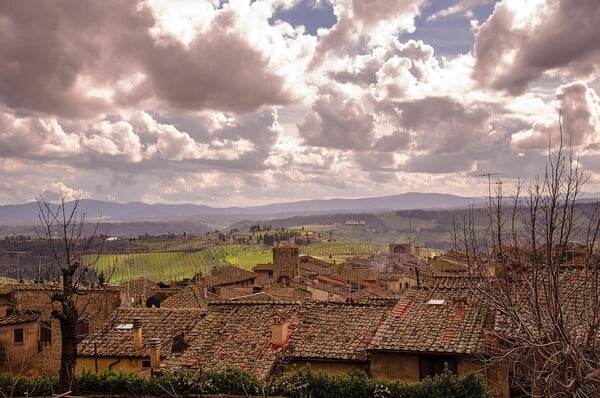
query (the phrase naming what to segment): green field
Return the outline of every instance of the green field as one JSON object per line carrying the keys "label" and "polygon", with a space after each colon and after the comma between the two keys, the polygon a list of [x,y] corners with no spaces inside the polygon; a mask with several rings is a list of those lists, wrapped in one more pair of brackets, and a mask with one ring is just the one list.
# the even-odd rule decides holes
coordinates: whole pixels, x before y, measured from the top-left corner
{"label": "green field", "polygon": [[[272,261],[272,252],[260,245],[225,245],[223,246],[216,246],[199,251],[178,252],[174,251],[164,252],[152,252],[125,254],[101,254],[94,267],[98,273],[103,270],[105,274],[111,275],[109,283],[113,284],[144,276],[152,280],[180,280],[186,277],[191,277],[197,272],[205,273],[214,266],[230,263],[248,269],[259,263]],[[87,256],[85,260],[92,261],[96,256]]]}
{"label": "green field", "polygon": [[[144,276],[151,280],[180,280],[186,277],[191,277],[197,272],[207,273],[214,266],[226,264],[232,264],[247,269],[252,269],[256,264],[272,262],[272,249],[261,245],[220,245],[197,251],[164,251],[122,254],[102,254],[93,268],[98,272],[102,271],[107,275],[111,275],[110,280],[111,284],[119,283]],[[324,242],[300,247],[300,254],[309,255],[326,260],[331,260],[343,261],[346,255],[354,255],[386,252],[386,246],[372,243],[330,242]],[[86,256],[85,260],[89,262],[94,260],[96,256]]]}
{"label": "green field", "polygon": [[344,261],[345,257],[351,255],[376,254],[387,253],[387,245],[373,243],[359,242],[322,242],[324,243],[313,244],[299,247],[301,254],[311,256],[325,260],[331,259],[335,259],[339,261]]}

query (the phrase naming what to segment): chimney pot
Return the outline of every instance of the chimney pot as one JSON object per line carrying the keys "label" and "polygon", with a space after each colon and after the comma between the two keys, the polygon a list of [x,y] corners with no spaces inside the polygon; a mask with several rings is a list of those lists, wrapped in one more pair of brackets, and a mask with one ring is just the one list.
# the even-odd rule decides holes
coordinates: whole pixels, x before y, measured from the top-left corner
{"label": "chimney pot", "polygon": [[160,363],[160,342],[159,338],[151,338],[150,341],[150,354],[151,368],[154,369],[159,367]]}
{"label": "chimney pot", "polygon": [[272,344],[278,346],[284,344],[287,339],[288,335],[288,323],[289,315],[285,312],[281,310],[277,310],[271,319],[271,326]]}
{"label": "chimney pot", "polygon": [[141,350],[143,346],[142,329],[142,323],[141,318],[137,317],[133,319],[133,345],[135,350]]}

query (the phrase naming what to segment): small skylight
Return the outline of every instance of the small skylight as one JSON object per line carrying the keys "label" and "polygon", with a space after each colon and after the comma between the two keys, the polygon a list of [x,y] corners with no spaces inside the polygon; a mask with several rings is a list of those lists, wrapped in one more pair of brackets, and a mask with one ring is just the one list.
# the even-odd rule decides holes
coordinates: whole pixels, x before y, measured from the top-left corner
{"label": "small skylight", "polygon": [[120,324],[116,326],[116,329],[119,330],[129,330],[133,329],[133,324],[131,323],[126,323],[124,324]]}
{"label": "small skylight", "polygon": [[431,299],[426,303],[429,305],[444,305],[446,304],[446,300],[442,299]]}

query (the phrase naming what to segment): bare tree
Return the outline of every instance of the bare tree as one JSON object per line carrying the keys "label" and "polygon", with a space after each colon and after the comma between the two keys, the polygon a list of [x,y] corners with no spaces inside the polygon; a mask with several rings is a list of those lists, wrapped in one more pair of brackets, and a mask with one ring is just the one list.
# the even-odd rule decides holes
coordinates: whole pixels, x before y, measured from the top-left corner
{"label": "bare tree", "polygon": [[510,372],[513,388],[521,390],[526,396],[545,397],[571,396],[576,397],[598,396],[600,392],[600,352],[598,330],[600,326],[600,261],[595,247],[600,227],[598,204],[586,212],[577,202],[586,179],[571,148],[565,148],[561,141],[557,150],[549,151],[548,163],[544,175],[533,180],[524,190],[524,197],[519,186],[511,207],[505,202],[499,189],[489,211],[493,215],[490,230],[494,231],[492,256],[473,254],[473,248],[484,249],[475,244],[473,223],[464,219],[461,237],[467,250],[471,249],[474,261],[479,262],[472,268],[481,272],[484,268],[481,263],[494,264],[496,271],[493,277],[478,278],[472,286],[473,291],[496,315],[494,328],[490,334],[490,345],[486,358],[491,364],[501,365]]}
{"label": "bare tree", "polygon": [[[56,309],[52,310],[51,316],[59,321],[61,334],[61,352],[59,378],[59,388],[61,392],[76,391],[75,378],[75,369],[77,354],[77,324],[86,308],[78,308],[77,302],[78,296],[88,293],[80,288],[81,279],[95,261],[85,264],[82,257],[87,254],[96,236],[99,224],[95,224],[91,234],[84,236],[85,216],[78,210],[79,200],[67,203],[62,193],[60,203],[56,205],[50,203],[40,196],[37,200],[39,211],[40,228],[36,228],[36,234],[49,249],[52,254],[54,264],[60,269],[61,279],[61,289],[51,294],[51,301],[58,304]],[[101,250],[97,250],[97,260]]]}

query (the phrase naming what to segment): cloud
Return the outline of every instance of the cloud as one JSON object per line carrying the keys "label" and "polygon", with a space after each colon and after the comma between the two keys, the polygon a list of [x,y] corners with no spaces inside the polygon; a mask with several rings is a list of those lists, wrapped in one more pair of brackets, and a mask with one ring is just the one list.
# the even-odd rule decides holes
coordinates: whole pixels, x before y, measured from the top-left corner
{"label": "cloud", "polygon": [[396,130],[392,134],[380,136],[373,144],[373,149],[382,152],[396,152],[396,151],[408,149],[409,145],[411,141],[411,137],[408,131],[404,130]]}
{"label": "cloud", "polygon": [[64,115],[88,117],[111,109],[111,101],[105,89],[108,81],[115,83],[128,75],[131,65],[127,52],[138,51],[136,47],[143,43],[144,31],[150,27],[153,20],[149,13],[137,8],[134,2],[110,1],[100,4],[86,4],[76,1],[66,1],[59,4],[52,1],[4,3],[0,6],[1,34],[3,38],[0,44],[0,100],[12,108]]}
{"label": "cloud", "polygon": [[563,140],[565,145],[577,147],[583,150],[591,149],[598,153],[597,147],[600,142],[600,101],[595,91],[582,81],[577,81],[559,87],[556,91],[556,102],[557,114],[555,120],[538,120],[528,129],[521,130],[513,135],[511,141],[516,150],[530,150],[534,149],[541,150],[547,149],[550,145],[555,148],[559,143],[561,128],[558,124],[558,118],[560,114],[562,124]]}
{"label": "cloud", "polygon": [[[192,138],[187,132],[178,130],[174,125],[159,122],[147,112],[133,112],[130,117],[113,120],[104,119],[88,123],[71,124],[67,132],[56,118],[39,119],[32,117],[21,118],[10,113],[0,113],[0,153],[5,157],[64,163],[92,169],[105,168],[117,170],[139,164],[141,169],[148,168],[148,172],[157,171],[156,168],[177,167],[177,163],[188,161],[205,163],[214,167],[244,167],[248,170],[261,166],[281,131],[278,125],[276,112],[265,112],[233,119],[230,125],[203,135],[199,140]],[[197,118],[196,123],[208,125],[208,118]],[[248,162],[245,166],[237,162]]]}
{"label": "cloud", "polygon": [[310,65],[311,70],[318,67],[329,58],[348,56],[353,56],[363,52],[365,48],[373,48],[387,45],[395,36],[405,32],[411,32],[415,30],[414,20],[420,13],[420,8],[425,4],[425,0],[411,0],[399,2],[395,0],[332,0],[337,23],[329,29],[322,29],[318,31],[319,41],[314,57]]}
{"label": "cloud", "polygon": [[600,8],[596,0],[571,1],[567,0],[537,1],[504,0],[496,5],[493,14],[477,31],[474,52],[476,60],[473,76],[483,86],[499,90],[504,90],[513,95],[522,94],[531,82],[541,77],[547,72],[572,77],[582,77],[593,76],[599,72],[600,58]]}
{"label": "cloud", "polygon": [[50,187],[43,191],[40,195],[44,200],[51,202],[57,202],[61,200],[61,198],[67,201],[71,201],[84,198],[88,198],[89,194],[82,190],[69,187],[62,182],[55,182],[50,184]]}
{"label": "cloud", "polygon": [[[312,41],[286,25],[271,26],[268,21],[270,8],[263,3],[238,9],[225,5],[221,9],[211,2],[199,2],[203,11],[202,22],[195,25],[190,20],[184,33],[173,28],[172,18],[157,18],[157,11],[141,1],[110,0],[101,4],[85,4],[74,0],[57,3],[49,1],[2,3],[0,11],[0,101],[12,109],[78,118],[90,118],[125,108],[154,107],[159,105],[166,109],[193,111],[209,109],[243,113],[255,111],[264,106],[287,104],[296,100],[296,88],[303,88],[292,79],[300,74],[311,56]],[[174,38],[175,33],[185,37]],[[246,20],[255,21],[251,26]]]}
{"label": "cloud", "polygon": [[400,114],[400,125],[405,129],[413,132],[414,141],[413,148],[417,150],[423,150],[438,154],[450,154],[463,152],[466,148],[483,150],[491,145],[491,136],[490,113],[485,106],[476,105],[468,107],[449,97],[429,97],[419,100],[397,103],[396,107]]}
{"label": "cloud", "polygon": [[317,99],[302,123],[298,124],[299,133],[307,145],[346,149],[354,149],[359,150],[369,148],[372,142],[374,123],[374,117],[366,110],[361,98],[349,98],[341,92],[331,91]]}
{"label": "cloud", "polygon": [[139,90],[151,90],[161,102],[178,109],[196,110],[201,109],[215,109],[243,113],[257,110],[260,106],[291,103],[295,96],[285,88],[285,78],[275,73],[270,67],[268,57],[250,45],[236,30],[236,16],[234,11],[228,10],[219,13],[212,22],[207,32],[197,35],[187,46],[176,40],[165,41],[144,55],[143,66],[148,75],[146,84],[140,85]]}
{"label": "cloud", "polygon": [[449,7],[443,9],[428,17],[427,20],[429,22],[434,21],[438,19],[443,18],[454,15],[463,15],[470,18],[473,16],[472,9],[473,8],[480,5],[488,4],[493,0],[459,0],[457,3]]}

